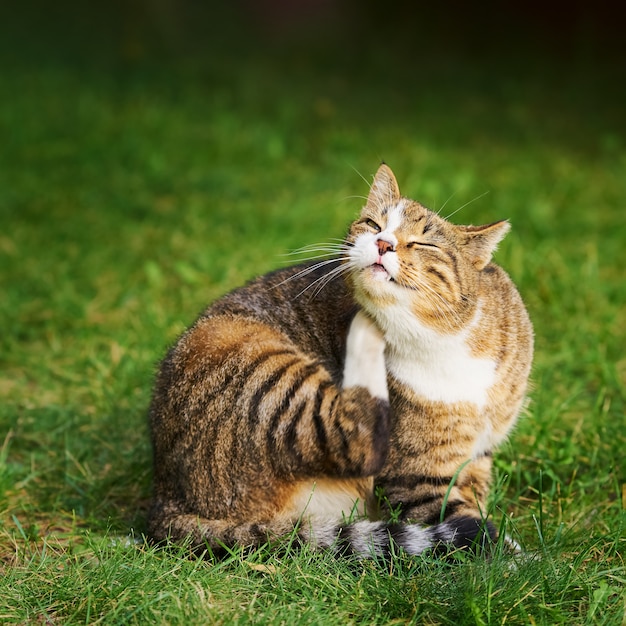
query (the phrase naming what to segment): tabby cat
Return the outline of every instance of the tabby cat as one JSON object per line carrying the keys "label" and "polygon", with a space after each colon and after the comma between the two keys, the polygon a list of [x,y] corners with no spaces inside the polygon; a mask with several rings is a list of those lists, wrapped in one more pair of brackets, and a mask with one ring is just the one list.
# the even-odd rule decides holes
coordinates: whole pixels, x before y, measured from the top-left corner
{"label": "tabby cat", "polygon": [[149,413],[154,457],[154,493],[147,527],[152,540],[191,541],[195,547],[254,546],[292,533],[312,546],[365,557],[402,550],[415,555],[429,548],[470,546],[496,537],[494,526],[484,521],[494,447],[506,438],[524,402],[533,350],[533,330],[520,296],[505,272],[489,260],[510,226],[505,220],[482,227],[454,225],[416,202],[401,196],[393,172],[383,163],[375,176],[366,204],[341,245],[333,246],[335,258],[302,264],[265,275],[219,299],[182,335],[161,364]]}

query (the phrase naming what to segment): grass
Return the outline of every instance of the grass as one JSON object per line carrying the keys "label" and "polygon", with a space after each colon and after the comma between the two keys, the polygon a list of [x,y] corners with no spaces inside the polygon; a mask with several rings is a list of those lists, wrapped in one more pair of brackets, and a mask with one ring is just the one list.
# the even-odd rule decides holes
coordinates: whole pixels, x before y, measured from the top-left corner
{"label": "grass", "polygon": [[[416,67],[382,45],[369,58],[336,63],[315,46],[256,54],[253,45],[220,58],[212,47],[188,60],[148,51],[138,58],[98,39],[91,44],[73,32],[49,55],[20,43],[19,31],[1,45],[17,53],[2,62],[0,116],[0,329],[0,622],[55,623],[568,624],[623,624],[626,610],[625,521],[625,264],[626,130],[623,117],[624,94],[608,67],[561,64],[556,58],[531,72],[510,60],[432,54]],[[455,564],[399,556],[389,564],[347,563],[305,551],[234,553],[223,561],[196,561],[181,553],[156,551],[140,542],[150,490],[150,464],[146,412],[155,364],[175,337],[209,301],[252,276],[286,263],[284,254],[306,244],[340,236],[360,206],[366,183],[382,157],[394,168],[405,193],[446,214],[464,206],[453,219],[470,224],[510,218],[514,228],[496,256],[518,284],[536,327],[534,390],[528,413],[496,458],[495,520],[525,547],[528,556],[515,562],[498,551],[491,561],[466,557]]]}

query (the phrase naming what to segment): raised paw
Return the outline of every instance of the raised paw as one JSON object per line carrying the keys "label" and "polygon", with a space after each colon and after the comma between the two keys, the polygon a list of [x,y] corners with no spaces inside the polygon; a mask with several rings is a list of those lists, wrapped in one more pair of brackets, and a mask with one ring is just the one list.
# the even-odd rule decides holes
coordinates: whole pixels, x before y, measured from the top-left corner
{"label": "raised paw", "polygon": [[344,369],[343,387],[360,386],[365,387],[375,397],[386,400],[388,399],[388,395],[384,355],[385,343],[383,334],[370,318],[366,316],[363,312],[359,311],[353,320],[348,333],[345,364]]}

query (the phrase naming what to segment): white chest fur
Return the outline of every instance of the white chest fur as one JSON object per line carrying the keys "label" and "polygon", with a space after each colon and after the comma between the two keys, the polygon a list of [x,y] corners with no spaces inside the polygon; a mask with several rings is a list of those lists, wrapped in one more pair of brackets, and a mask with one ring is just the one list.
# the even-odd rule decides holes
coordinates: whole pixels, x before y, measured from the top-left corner
{"label": "white chest fur", "polygon": [[386,357],[388,371],[395,378],[408,386],[419,396],[427,400],[449,403],[460,402],[471,402],[481,409],[486,405],[488,391],[495,381],[495,362],[490,359],[477,357],[471,354],[467,341],[473,325],[477,323],[480,313],[474,319],[470,326],[457,334],[443,335],[422,325],[412,316],[408,319],[403,306],[395,310],[387,318],[385,337],[388,343]]}

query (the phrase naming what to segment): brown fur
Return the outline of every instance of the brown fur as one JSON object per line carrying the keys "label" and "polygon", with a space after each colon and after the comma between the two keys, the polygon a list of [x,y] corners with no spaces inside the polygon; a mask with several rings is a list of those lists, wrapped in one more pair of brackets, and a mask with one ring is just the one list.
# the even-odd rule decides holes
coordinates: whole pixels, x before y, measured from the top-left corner
{"label": "brown fur", "polygon": [[[149,533],[155,540],[192,538],[194,545],[253,545],[290,532],[299,521],[309,520],[312,528],[303,537],[317,545],[331,545],[333,540],[324,524],[354,514],[377,518],[374,485],[383,489],[387,506],[399,509],[405,521],[438,523],[447,491],[446,519],[480,518],[485,510],[490,483],[492,450],[509,432],[523,404],[532,355],[532,329],[520,297],[505,273],[489,261],[494,248],[509,228],[503,221],[484,227],[456,227],[413,201],[401,198],[392,170],[383,165],[376,176],[365,208],[350,229],[338,261],[292,267],[259,278],[215,302],[178,341],[161,365],[150,410],[154,463],[154,496],[149,518]],[[433,389],[421,387],[419,372],[431,377],[427,352],[442,344],[460,366],[484,371],[485,390],[476,392],[453,370],[449,389],[445,378],[434,372]],[[419,551],[415,538],[409,541],[399,535],[393,540],[415,554]],[[367,527],[371,539],[383,526]]]}

